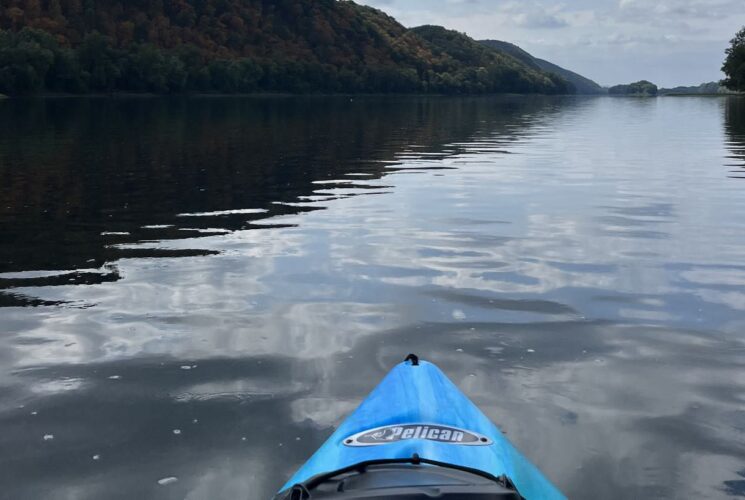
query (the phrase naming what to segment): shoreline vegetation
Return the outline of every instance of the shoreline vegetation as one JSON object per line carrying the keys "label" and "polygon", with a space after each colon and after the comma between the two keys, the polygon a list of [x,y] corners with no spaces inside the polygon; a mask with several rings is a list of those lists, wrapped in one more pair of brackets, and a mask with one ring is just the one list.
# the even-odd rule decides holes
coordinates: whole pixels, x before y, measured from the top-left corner
{"label": "shoreline vegetation", "polygon": [[[537,94],[506,93],[458,94],[432,93],[351,93],[347,92],[329,93],[316,92],[312,93],[270,92],[238,92],[234,93],[216,92],[185,92],[164,94],[151,92],[112,91],[112,92],[79,93],[49,92],[15,95],[8,95],[0,94],[0,98],[5,99],[64,99],[87,98],[103,99],[154,98],[274,98],[280,99],[301,97],[306,98],[323,98],[328,97],[349,98],[349,100],[380,97],[395,98],[441,98],[464,97],[478,98],[501,97],[527,97],[532,96],[537,98],[544,97],[572,97],[573,95],[561,94],[557,95]],[[599,95],[583,95],[579,97],[596,97]]]}
{"label": "shoreline vegetation", "polygon": [[646,97],[661,95],[729,95],[745,89],[745,28],[732,40],[722,69],[727,78],[721,82],[711,82],[692,87],[661,89],[647,80],[605,88],[590,79],[532,55],[513,44],[497,40],[475,40],[464,34],[432,24],[408,29],[383,11],[348,0],[185,0],[162,2],[123,2],[119,0],[8,0],[7,8],[0,9],[0,93],[9,96],[42,95],[210,95],[214,94],[391,95],[492,95],[496,94],[591,95]]}
{"label": "shoreline vegetation", "polygon": [[718,82],[710,82],[695,86],[680,86],[672,88],[659,88],[654,83],[644,80],[629,84],[618,85],[608,88],[608,95],[614,97],[655,97],[678,96],[725,96],[742,95],[742,93],[729,89]]}
{"label": "shoreline vegetation", "polygon": [[577,88],[564,77],[523,61],[506,52],[485,45],[461,33],[438,26],[424,26],[408,29],[382,11],[348,1],[326,0],[290,0],[268,3],[261,0],[186,0],[179,2],[123,2],[116,0],[50,0],[44,3],[10,0],[10,7],[0,10],[0,92],[10,95],[53,93],[89,94],[115,92],[167,94],[217,92],[221,93],[442,94],[468,95],[513,93],[558,95],[578,93]]}
{"label": "shoreline vegetation", "polygon": [[289,92],[239,92],[235,93],[215,92],[202,92],[196,91],[164,94],[151,92],[135,92],[121,91],[78,93],[60,92],[43,92],[30,94],[12,95],[0,94],[0,99],[5,100],[28,99],[65,99],[88,98],[96,99],[167,98],[269,98],[286,99],[299,97],[310,98],[323,98],[328,97],[347,98],[351,101],[358,98],[362,99],[379,97],[396,98],[437,98],[466,97],[476,98],[501,97],[572,97],[591,98],[602,97],[625,98],[674,97],[745,97],[745,92],[730,91],[726,89],[720,92],[698,92],[694,91],[686,92],[681,91],[666,92],[671,89],[659,89],[658,94],[654,96],[637,94],[609,94],[606,87],[606,92],[601,93],[566,95],[559,95],[508,93],[463,94],[457,95],[442,93],[356,93],[342,92],[330,93],[318,92],[301,94]]}
{"label": "shoreline vegetation", "polygon": [[613,86],[608,89],[608,94],[611,96],[646,97],[657,97],[659,89],[658,89],[657,85],[645,80],[637,82]]}

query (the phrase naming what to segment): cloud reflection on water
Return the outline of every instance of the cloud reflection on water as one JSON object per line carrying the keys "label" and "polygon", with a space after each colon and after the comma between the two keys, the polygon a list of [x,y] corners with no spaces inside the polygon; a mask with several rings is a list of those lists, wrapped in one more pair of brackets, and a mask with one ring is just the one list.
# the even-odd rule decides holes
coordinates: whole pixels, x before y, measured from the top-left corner
{"label": "cloud reflection on water", "polygon": [[[267,497],[395,363],[411,350],[438,363],[571,498],[725,497],[745,455],[745,399],[741,239],[743,202],[721,164],[722,110],[714,100],[661,100],[654,104],[605,99],[538,99],[403,100],[397,109],[370,101],[348,106],[338,101],[318,117],[322,105],[295,101],[239,101],[239,114],[226,109],[232,100],[154,105],[154,111],[137,110],[140,121],[176,124],[187,138],[202,137],[204,123],[219,125],[228,145],[190,143],[185,166],[173,160],[162,167],[168,179],[183,173],[187,193],[207,184],[218,196],[171,198],[173,186],[141,184],[134,214],[113,209],[125,200],[126,188],[112,194],[112,222],[100,221],[106,210],[87,212],[88,224],[70,230],[81,242],[53,241],[46,255],[25,255],[6,244],[1,251],[12,258],[0,280],[8,292],[69,307],[4,307],[0,343],[0,425],[0,449],[18,450],[11,456],[0,453],[0,479],[16,497],[140,498]],[[56,234],[38,206],[29,206],[21,217],[5,214],[1,222],[30,249],[22,224]],[[47,112],[66,126],[94,119],[84,113],[73,120],[52,102]],[[308,139],[302,122],[310,111],[321,128]],[[256,157],[232,158],[245,133],[256,134],[242,147]],[[260,140],[286,129],[285,140],[260,149]],[[98,273],[116,278],[84,281],[78,276]],[[184,228],[207,229],[217,234],[179,233]],[[707,147],[680,149],[680,143],[700,141]],[[179,481],[165,487],[156,482],[172,475]],[[179,218],[178,214],[212,212],[209,216]],[[38,274],[50,262],[59,272]],[[729,146],[737,135],[726,122]],[[73,158],[89,158],[85,150],[69,153]],[[226,174],[198,172],[210,165]],[[37,130],[40,124],[21,124],[21,130]],[[129,236],[100,236],[125,229]],[[15,183],[32,182],[16,172]],[[239,213],[265,207],[268,213]],[[187,126],[188,117],[206,120]]]}

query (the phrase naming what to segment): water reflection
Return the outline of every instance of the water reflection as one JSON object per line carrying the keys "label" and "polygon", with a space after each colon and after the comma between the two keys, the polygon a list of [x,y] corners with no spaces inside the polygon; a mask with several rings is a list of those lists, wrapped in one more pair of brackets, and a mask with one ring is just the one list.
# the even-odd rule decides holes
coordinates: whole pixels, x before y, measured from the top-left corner
{"label": "water reflection", "polygon": [[0,451],[0,482],[12,498],[267,498],[402,355],[412,351],[439,364],[571,498],[725,498],[740,492],[745,441],[744,315],[745,307],[744,201],[738,180],[728,178],[723,149],[733,150],[732,102],[706,99],[404,99],[313,99],[253,99],[12,101],[0,104],[0,163],[2,211],[0,215],[3,301],[0,343]]}
{"label": "water reflection", "polygon": [[745,106],[741,97],[730,97],[725,101],[724,106],[725,127],[728,137],[728,141],[727,146],[730,152],[731,165],[733,169],[730,176],[737,178],[745,178],[745,151]]}
{"label": "water reflection", "polygon": [[504,100],[486,109],[476,100],[460,102],[434,99],[379,100],[361,99],[220,99],[166,100],[60,100],[4,102],[0,118],[0,229],[5,236],[0,247],[0,272],[6,273],[42,270],[77,271],[48,277],[21,275],[13,279],[3,279],[3,288],[40,285],[108,281],[117,277],[116,269],[100,269],[122,258],[205,254],[189,249],[130,247],[126,243],[208,236],[248,227],[265,218],[317,209],[311,202],[329,201],[367,191],[385,191],[385,186],[368,182],[400,169],[395,166],[405,159],[411,171],[419,159],[436,160],[460,152],[457,142],[474,140],[482,134],[504,132],[504,142],[515,141],[536,112],[558,107],[543,100]]}

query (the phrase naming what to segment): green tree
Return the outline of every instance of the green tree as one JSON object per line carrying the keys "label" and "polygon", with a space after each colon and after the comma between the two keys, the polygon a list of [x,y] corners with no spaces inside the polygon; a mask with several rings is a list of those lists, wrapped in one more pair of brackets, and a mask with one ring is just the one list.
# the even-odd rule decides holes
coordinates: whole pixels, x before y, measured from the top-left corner
{"label": "green tree", "polygon": [[122,86],[130,90],[142,92],[166,93],[183,91],[186,85],[187,77],[183,62],[177,57],[162,51],[152,44],[144,44],[128,54],[128,60],[122,76]]}
{"label": "green tree", "polygon": [[0,32],[0,93],[13,94],[22,94],[43,90],[48,71],[54,63],[55,57],[54,50],[57,44],[50,35],[44,32],[25,28],[16,34],[5,32]]}
{"label": "green tree", "polygon": [[263,72],[260,66],[249,59],[244,58],[236,60],[218,60],[214,61],[209,64],[209,70],[211,77],[212,88],[218,91],[231,93],[244,92],[250,92],[257,89],[258,82],[262,76]]}
{"label": "green tree", "polygon": [[87,35],[78,49],[77,54],[81,69],[83,78],[86,82],[89,89],[99,91],[109,91],[114,90],[121,73],[121,66],[120,57],[112,47],[109,39],[96,31],[91,34]]}
{"label": "green tree", "polygon": [[75,93],[85,92],[87,88],[82,78],[80,67],[75,51],[71,49],[65,48],[55,52],[54,62],[46,77],[46,85],[47,89],[57,91]]}
{"label": "green tree", "polygon": [[745,91],[745,27],[742,28],[731,41],[731,47],[727,48],[726,52],[727,56],[722,68],[722,71],[725,73],[726,77],[721,83],[731,90],[740,91]]}

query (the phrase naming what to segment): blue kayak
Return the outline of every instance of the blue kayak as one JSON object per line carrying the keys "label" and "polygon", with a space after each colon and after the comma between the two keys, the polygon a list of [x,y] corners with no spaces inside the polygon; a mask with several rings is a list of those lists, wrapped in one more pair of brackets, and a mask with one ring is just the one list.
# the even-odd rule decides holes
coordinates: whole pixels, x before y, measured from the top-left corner
{"label": "blue kayak", "polygon": [[414,355],[409,355],[403,363],[397,365],[333,434],[281,489],[275,500],[330,499],[468,499],[558,500],[567,498],[504,437],[501,431],[432,363],[421,361]]}

